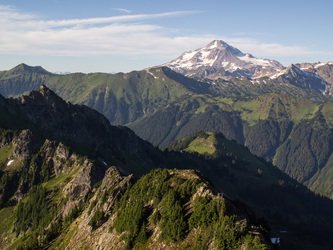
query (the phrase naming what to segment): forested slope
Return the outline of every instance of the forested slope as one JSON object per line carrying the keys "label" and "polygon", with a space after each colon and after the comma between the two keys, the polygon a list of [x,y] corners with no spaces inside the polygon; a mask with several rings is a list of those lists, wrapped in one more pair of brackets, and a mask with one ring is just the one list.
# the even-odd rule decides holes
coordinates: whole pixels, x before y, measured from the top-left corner
{"label": "forested slope", "polygon": [[[154,209],[159,211],[154,220],[160,229],[168,231],[167,221],[163,221],[163,206],[176,206],[180,213],[175,217],[175,221],[180,220],[180,229],[176,235],[173,231],[165,234],[165,240],[171,244],[203,244],[213,237],[218,240],[213,244],[257,244],[262,245],[264,241],[250,237],[250,229],[243,223],[246,216],[246,225],[269,225],[274,231],[287,230],[289,239],[285,239],[285,243],[296,248],[307,246],[324,247],[331,244],[330,232],[333,207],[332,201],[316,195],[300,184],[293,180],[269,163],[252,155],[246,148],[233,141],[228,140],[221,134],[195,134],[166,151],[162,151],[143,141],[127,128],[111,126],[106,119],[95,111],[86,107],[65,102],[43,85],[39,90],[15,99],[0,98],[1,132],[0,143],[1,205],[0,216],[4,224],[0,233],[3,247],[13,243],[13,248],[20,246],[40,246],[57,247],[69,244],[84,244],[88,239],[92,246],[99,246],[105,237],[113,239],[117,247],[145,242],[151,243],[149,239],[160,242],[154,235],[151,226]],[[195,203],[187,203],[196,200],[195,195],[200,189],[202,180],[215,196],[217,190],[230,200],[238,200],[242,202],[230,201],[238,209],[231,209],[222,216],[212,216],[213,221],[201,222],[194,218],[190,219],[195,212]],[[128,227],[117,225],[117,211],[135,212],[125,205],[131,196],[140,198],[136,204],[143,209],[136,209],[138,217],[137,224]],[[213,229],[220,223],[230,223],[229,228],[237,220],[243,228],[236,228],[228,239],[232,243],[225,243],[223,232],[219,233]],[[212,210],[199,212],[199,214],[208,212],[216,215],[214,196],[209,196],[197,204],[201,210],[203,203]],[[138,177],[145,175],[155,168],[171,169],[168,171],[154,172],[148,177],[143,177],[141,184],[130,189],[128,185],[135,182],[131,173]],[[195,146],[188,147],[191,141],[208,139],[209,151],[192,150]],[[162,179],[149,191],[150,185],[143,184],[160,174]],[[196,241],[192,233],[200,226],[207,229],[193,233],[200,238]],[[174,168],[192,170],[178,173]],[[238,217],[237,210],[241,210],[245,217]],[[143,231],[139,240],[135,232]],[[130,190],[125,198],[121,198],[126,190]],[[147,231],[142,229],[143,221]],[[162,190],[158,194],[153,190]],[[168,204],[173,198],[175,202]],[[194,171],[199,170],[202,175]]]}

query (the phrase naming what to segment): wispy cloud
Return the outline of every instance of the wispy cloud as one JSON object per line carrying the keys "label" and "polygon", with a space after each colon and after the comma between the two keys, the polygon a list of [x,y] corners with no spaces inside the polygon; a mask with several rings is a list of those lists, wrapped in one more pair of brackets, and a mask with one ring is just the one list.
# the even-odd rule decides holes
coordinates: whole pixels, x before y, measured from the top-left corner
{"label": "wispy cloud", "polygon": [[131,10],[126,9],[122,8],[114,8],[112,9],[118,11],[122,12],[131,13]]}
{"label": "wispy cloud", "polygon": [[172,17],[190,14],[194,12],[186,11],[178,11],[176,12],[170,12],[154,14],[143,14],[131,15],[127,15],[108,17],[91,18],[83,19],[76,19],[60,20],[42,21],[38,22],[39,26],[36,26],[40,28],[42,27],[47,28],[63,27],[68,26],[88,25],[103,24],[121,22],[130,22],[146,20],[152,19],[156,19],[164,17]]}
{"label": "wispy cloud", "polygon": [[[190,15],[198,14],[198,11],[179,11],[150,14],[142,14],[130,15],[130,11],[125,9],[116,9],[128,14],[123,15],[106,17],[98,17],[82,19],[47,20],[29,13],[22,13],[15,8],[11,6],[0,5],[0,53],[5,54],[75,56],[80,55],[157,55],[171,60],[180,53],[186,50],[195,49],[204,46],[215,39],[220,39],[214,34],[207,34],[179,35],[179,33],[160,25],[154,24],[153,20],[164,18],[175,18]],[[262,55],[266,57],[301,55],[314,53],[306,48],[299,46],[286,46],[279,44],[274,44],[262,43],[254,39],[242,38],[238,36],[236,38],[220,37],[223,40],[245,52],[253,53],[255,56]]]}
{"label": "wispy cloud", "polygon": [[126,15],[80,19],[52,20],[44,20],[31,14],[21,13],[12,6],[0,6],[0,53],[8,54],[59,55],[66,55],[113,54],[125,55],[134,54],[167,54],[180,44],[184,38],[178,37],[173,37],[169,30],[161,26],[149,23],[149,20],[164,18],[174,18],[180,16],[198,13],[195,11],[180,11],[150,14]]}

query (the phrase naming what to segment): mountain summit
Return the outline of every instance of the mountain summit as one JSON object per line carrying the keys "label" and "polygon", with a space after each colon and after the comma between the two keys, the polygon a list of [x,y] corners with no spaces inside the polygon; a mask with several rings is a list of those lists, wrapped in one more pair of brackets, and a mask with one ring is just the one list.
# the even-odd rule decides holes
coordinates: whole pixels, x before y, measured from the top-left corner
{"label": "mountain summit", "polygon": [[194,51],[189,51],[184,53],[179,57],[172,61],[163,65],[187,76],[211,78],[211,79],[220,78],[228,79],[232,77],[241,77],[243,76],[251,78],[257,78],[265,76],[269,76],[279,73],[284,67],[279,62],[267,59],[259,59],[248,53],[244,54],[243,52],[221,40],[215,40],[203,48],[200,48]]}

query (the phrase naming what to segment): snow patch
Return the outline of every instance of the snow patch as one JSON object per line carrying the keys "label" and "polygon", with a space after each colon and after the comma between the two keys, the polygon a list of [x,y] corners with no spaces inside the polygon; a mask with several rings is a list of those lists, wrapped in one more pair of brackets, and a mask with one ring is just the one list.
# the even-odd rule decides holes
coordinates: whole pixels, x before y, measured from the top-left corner
{"label": "snow patch", "polygon": [[272,244],[276,244],[280,245],[280,238],[271,238],[271,240]]}
{"label": "snow patch", "polygon": [[222,67],[227,67],[225,66],[229,65],[229,62],[225,61],[223,62],[222,63]]}
{"label": "snow patch", "polygon": [[328,63],[320,63],[316,65],[315,64],[315,68],[316,68],[326,65]]}
{"label": "snow patch", "polygon": [[182,57],[183,60],[189,60],[198,52],[194,51],[189,51],[191,52],[186,52]]}
{"label": "snow patch", "polygon": [[266,66],[273,67],[273,66],[270,62],[269,60],[263,59],[259,59],[254,57],[249,54],[245,54],[247,55],[237,57],[239,58],[239,59],[248,63],[255,64],[253,65]]}
{"label": "snow patch", "polygon": [[236,63],[231,63],[231,67],[229,68],[231,71],[235,71],[240,68],[234,64]]}
{"label": "snow patch", "polygon": [[275,79],[282,75],[286,73],[286,70],[284,70],[274,75],[270,76],[271,79]]}
{"label": "snow patch", "polygon": [[154,79],[158,79],[157,78],[153,73],[148,70],[147,71],[148,73],[154,77]]}
{"label": "snow patch", "polygon": [[10,166],[14,160],[10,160],[7,164],[7,166]]}
{"label": "snow patch", "polygon": [[215,41],[212,45],[207,48],[209,49],[214,49],[218,47],[217,41]]}
{"label": "snow patch", "polygon": [[212,59],[210,59],[208,58],[211,52],[209,51],[202,51],[201,54],[202,58],[201,56],[202,60],[202,65],[207,66],[212,66],[216,60],[216,57]]}

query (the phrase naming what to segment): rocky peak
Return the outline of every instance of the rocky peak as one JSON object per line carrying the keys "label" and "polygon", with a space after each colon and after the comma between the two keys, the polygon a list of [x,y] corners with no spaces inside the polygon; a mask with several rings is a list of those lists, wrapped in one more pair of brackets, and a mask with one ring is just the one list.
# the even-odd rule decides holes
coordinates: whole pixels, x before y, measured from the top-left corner
{"label": "rocky peak", "polygon": [[217,48],[225,48],[231,46],[225,42],[221,40],[216,40],[212,41],[210,44],[209,43],[206,47],[211,49],[216,47]]}
{"label": "rocky peak", "polygon": [[17,103],[20,108],[23,112],[24,115],[29,117],[35,124],[38,118],[43,118],[44,114],[50,116],[51,113],[57,114],[56,110],[65,112],[66,109],[69,108],[69,104],[68,104],[50,89],[44,85],[41,85],[38,91],[31,91],[28,96],[21,96],[17,99],[18,103]]}
{"label": "rocky peak", "polygon": [[[101,157],[106,161],[110,160],[110,154],[114,154],[113,161],[126,161],[126,157],[130,155],[135,158],[149,153],[154,147],[149,143],[137,137],[133,131],[125,127],[117,126],[112,126],[108,120],[103,115],[92,109],[81,105],[74,105],[62,99],[46,86],[42,85],[38,91],[33,91],[27,96],[22,96],[16,99],[6,98],[0,104],[4,111],[9,113],[13,118],[13,123],[17,125],[20,129],[31,129],[34,133],[51,140],[57,140],[84,154],[98,158]],[[135,170],[131,172],[137,173]]]}
{"label": "rocky peak", "polygon": [[293,64],[289,65],[286,69],[275,75],[270,78],[275,79],[279,82],[286,84],[294,85],[308,91],[315,91],[320,93],[325,94],[325,90],[328,83],[321,77],[315,73],[307,71],[305,71],[301,69],[297,66]]}
{"label": "rocky peak", "polygon": [[325,80],[327,83],[332,85],[333,83],[333,62],[322,63],[318,62],[320,63],[303,63],[297,64],[295,65],[304,71],[316,74]]}
{"label": "rocky peak", "polygon": [[47,93],[53,92],[43,84],[42,84],[39,89],[39,92],[44,95]]}
{"label": "rocky peak", "polygon": [[292,64],[286,68],[285,73],[298,74],[304,74],[306,73],[299,68],[293,64]]}
{"label": "rocky peak", "polygon": [[232,54],[238,56],[244,56],[244,55],[241,51],[225,42],[221,40],[215,40],[209,44],[205,47],[200,50],[211,51],[227,51]]}
{"label": "rocky peak", "polygon": [[22,63],[23,64],[20,64],[11,70],[7,72],[16,74],[15,73],[19,74],[26,73],[32,73],[47,74],[51,74],[51,73],[47,71],[43,68],[40,66],[30,66],[26,64]]}
{"label": "rocky peak", "polygon": [[[265,76],[270,76],[277,73],[284,68],[279,62],[273,60],[263,59],[259,59],[248,53],[244,53],[223,41],[219,40],[215,40],[206,46],[193,51],[189,51],[184,53],[179,57],[172,61],[163,65],[171,68],[171,69],[187,76],[191,76],[214,79],[215,78],[221,78],[228,79],[231,77],[244,77],[257,78]],[[205,74],[201,75],[204,68]],[[207,72],[214,72],[211,74],[207,74]],[[229,74],[225,74],[226,71]],[[217,74],[216,72],[221,72]]]}
{"label": "rocky peak", "polygon": [[46,86],[45,85],[41,85],[38,91],[32,91],[30,95],[33,96],[33,95],[37,95],[39,94],[43,96],[43,99],[48,100],[57,101],[59,103],[64,103],[63,99],[62,99],[53,91]]}

